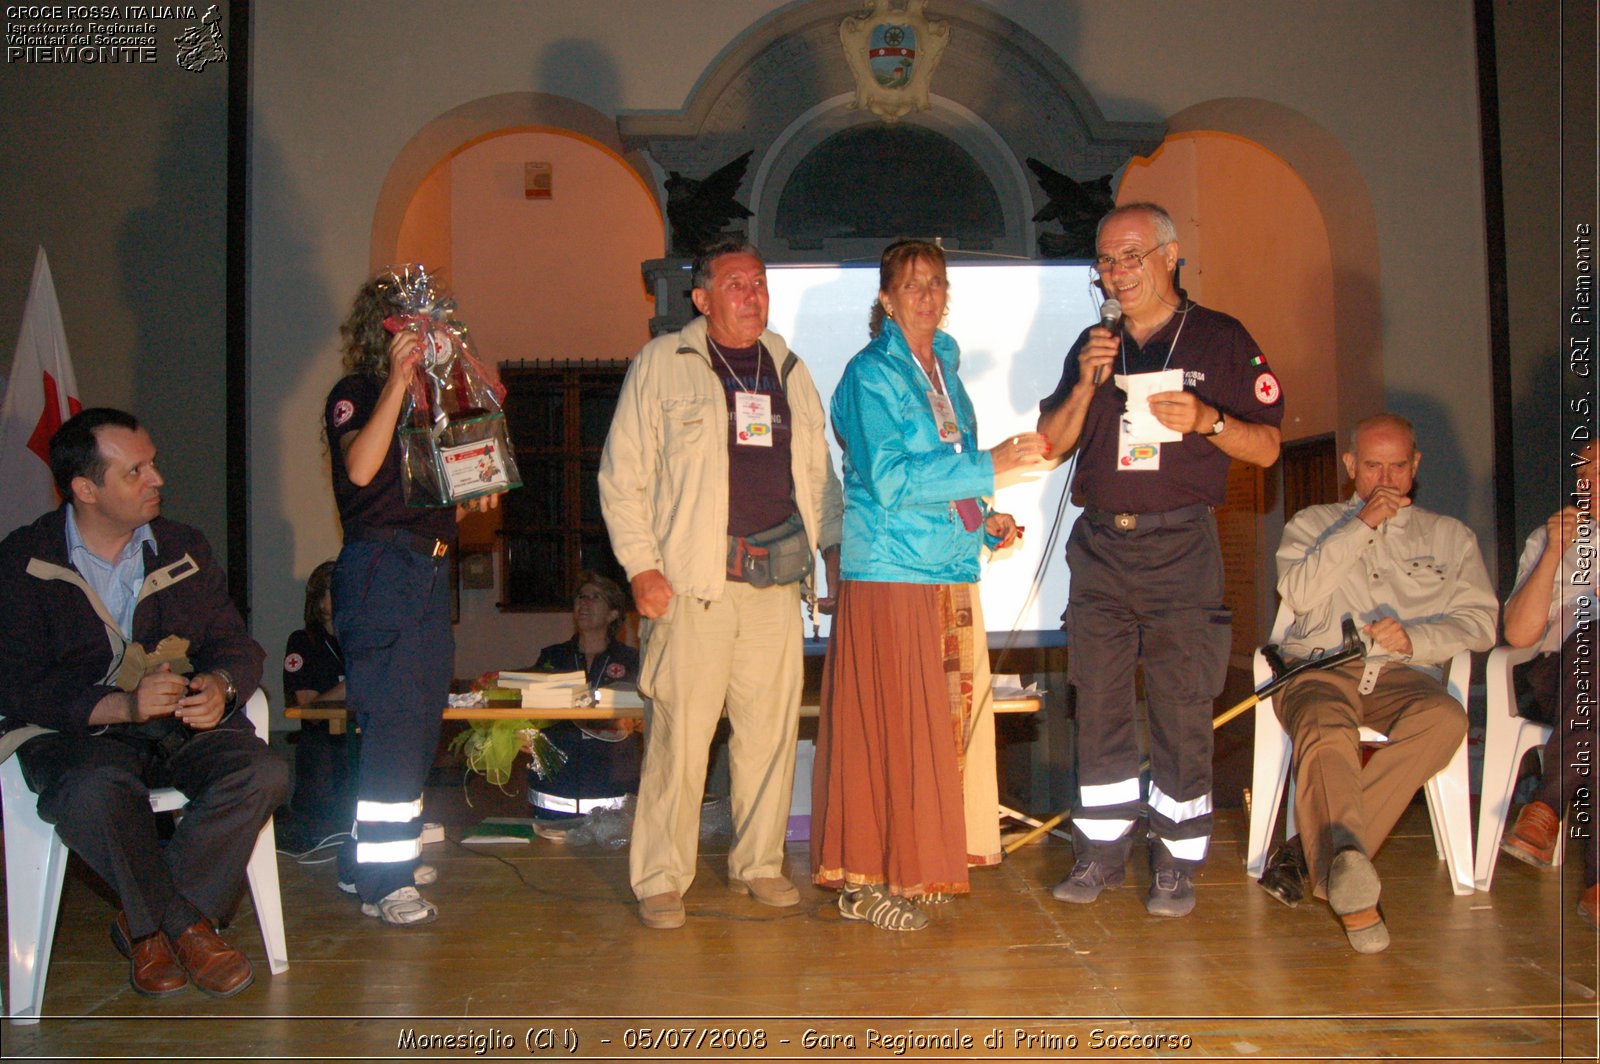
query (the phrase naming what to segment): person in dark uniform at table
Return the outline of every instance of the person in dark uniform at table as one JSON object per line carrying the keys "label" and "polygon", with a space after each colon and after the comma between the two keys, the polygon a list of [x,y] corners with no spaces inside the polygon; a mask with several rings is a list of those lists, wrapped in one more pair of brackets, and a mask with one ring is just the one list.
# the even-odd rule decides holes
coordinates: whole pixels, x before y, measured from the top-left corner
{"label": "person in dark uniform at table", "polygon": [[[1099,223],[1094,266],[1106,296],[1120,301],[1123,314],[1113,331],[1099,325],[1085,331],[1070,350],[1056,391],[1041,402],[1038,428],[1061,456],[1078,452],[1073,494],[1084,507],[1065,549],[1073,580],[1065,620],[1071,649],[1068,675],[1076,693],[1079,800],[1072,817],[1076,864],[1052,892],[1058,900],[1086,904],[1124,881],[1136,821],[1148,815],[1152,882],[1145,904],[1151,915],[1186,916],[1194,907],[1193,879],[1208,849],[1212,816],[1212,701],[1223,689],[1231,640],[1231,615],[1223,601],[1223,563],[1213,509],[1223,503],[1229,467],[1234,459],[1265,468],[1278,459],[1283,408],[1278,383],[1256,343],[1236,318],[1195,304],[1174,282],[1179,256],[1176,228],[1166,211],[1153,203],[1133,203],[1113,209]],[[1125,378],[1162,370],[1182,370],[1182,387],[1149,394],[1148,413],[1179,440],[1152,444],[1124,427],[1129,414]],[[1148,709],[1151,777],[1148,795],[1142,789],[1135,723],[1134,667],[1142,660]]]}
{"label": "person in dark uniform at table", "polygon": [[[568,759],[548,780],[530,773],[529,800],[538,818],[564,819],[622,806],[627,796],[638,791],[643,750],[640,719],[612,721],[560,721],[545,728],[543,733]],[[589,689],[636,684],[639,670],[639,651],[617,639],[627,607],[626,595],[615,581],[588,570],[580,574],[572,612],[577,633],[570,640],[544,647],[535,665],[519,671],[536,672],[584,671]]]}
{"label": "person in dark uniform at table", "polygon": [[[349,775],[348,733],[332,734],[329,721],[303,719],[295,743],[292,819],[281,831],[310,847],[332,834],[348,831],[354,814]],[[329,559],[316,567],[307,580],[304,610],[304,627],[288,636],[282,670],[284,700],[287,705],[304,706],[313,702],[344,702],[346,695],[343,658],[333,622],[331,587],[336,562]]]}

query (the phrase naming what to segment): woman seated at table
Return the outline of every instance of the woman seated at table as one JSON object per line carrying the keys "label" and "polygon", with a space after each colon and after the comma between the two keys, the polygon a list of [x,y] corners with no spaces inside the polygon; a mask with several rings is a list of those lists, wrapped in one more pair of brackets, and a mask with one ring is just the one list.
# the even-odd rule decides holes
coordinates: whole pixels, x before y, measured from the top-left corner
{"label": "woman seated at table", "polygon": [[[354,815],[354,801],[350,789],[347,735],[332,735],[328,721],[308,720],[301,722],[294,760],[295,780],[291,808],[293,815],[291,832],[310,845],[331,834],[349,831]],[[330,559],[314,569],[307,581],[304,608],[304,628],[288,636],[283,664],[283,690],[287,704],[301,707],[311,702],[343,702],[345,698],[344,662],[332,619],[331,583],[336,563]]]}
{"label": "woman seated at table", "polygon": [[[613,721],[553,722],[543,734],[568,757],[565,763],[549,779],[530,774],[529,800],[538,818],[568,818],[618,806],[638,789],[643,746],[637,718]],[[590,689],[637,683],[639,652],[616,638],[628,604],[621,586],[605,576],[586,571],[580,574],[573,609],[576,633],[569,641],[544,647],[530,672],[584,671]]]}

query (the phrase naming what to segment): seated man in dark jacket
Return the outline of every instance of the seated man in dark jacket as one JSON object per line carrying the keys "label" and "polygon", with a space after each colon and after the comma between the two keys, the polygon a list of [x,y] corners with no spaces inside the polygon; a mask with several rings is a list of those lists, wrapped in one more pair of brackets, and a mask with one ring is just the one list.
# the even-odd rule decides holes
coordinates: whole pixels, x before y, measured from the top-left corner
{"label": "seated man in dark jacket", "polygon": [[[192,984],[214,997],[230,996],[251,984],[249,960],[219,937],[214,925],[236,902],[258,830],[287,794],[287,769],[255,734],[241,707],[259,685],[264,657],[227,595],[224,574],[198,530],[160,518],[162,482],[151,437],[130,414],[102,408],[83,411],[61,426],[49,444],[53,478],[66,502],[0,543],[0,674],[8,679],[0,689],[0,754],[15,749],[43,819],[54,824],[63,841],[118,892],[122,907],[111,926],[113,942],[130,958],[133,989],[157,997]],[[172,838],[160,848],[147,789],[175,785],[191,801]]]}

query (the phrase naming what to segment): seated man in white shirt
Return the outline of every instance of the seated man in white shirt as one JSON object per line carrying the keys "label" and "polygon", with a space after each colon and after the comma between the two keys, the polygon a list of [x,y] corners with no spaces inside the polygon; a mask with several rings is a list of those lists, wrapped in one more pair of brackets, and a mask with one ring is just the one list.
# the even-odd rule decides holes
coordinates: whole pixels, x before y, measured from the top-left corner
{"label": "seated man in white shirt", "polygon": [[[1347,503],[1306,507],[1290,520],[1277,553],[1278,590],[1296,618],[1281,648],[1290,659],[1308,659],[1340,645],[1342,620],[1353,617],[1370,644],[1365,659],[1296,677],[1274,700],[1274,707],[1293,741],[1298,836],[1274,854],[1261,883],[1276,897],[1293,905],[1304,889],[1297,877],[1308,876],[1314,894],[1329,901],[1354,949],[1368,954],[1386,949],[1390,937],[1378,906],[1381,885],[1371,860],[1421,785],[1446,765],[1466,734],[1466,713],[1443,686],[1443,668],[1459,650],[1487,650],[1494,643],[1497,603],[1473,532],[1460,522],[1414,505],[1411,498],[1420,457],[1409,421],[1382,413],[1358,423],[1343,461],[1355,491]],[[1365,724],[1389,737],[1363,765],[1358,730]]]}

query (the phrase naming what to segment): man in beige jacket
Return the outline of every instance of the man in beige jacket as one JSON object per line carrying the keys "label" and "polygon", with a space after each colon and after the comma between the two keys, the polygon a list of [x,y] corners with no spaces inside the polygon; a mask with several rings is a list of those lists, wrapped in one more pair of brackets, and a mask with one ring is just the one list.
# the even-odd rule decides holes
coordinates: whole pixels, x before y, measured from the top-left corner
{"label": "man in beige jacket", "polygon": [[787,536],[811,562],[822,549],[831,593],[836,582],[843,501],[826,444],[823,406],[807,369],[766,326],[769,304],[764,263],[754,247],[726,242],[710,248],[695,262],[692,298],[702,317],[645,345],[628,370],[602,458],[599,480],[602,508],[615,555],[630,577],[634,601],[645,622],[640,687],[648,701],[645,755],[630,857],[630,875],[642,922],[653,928],[676,928],[685,922],[683,896],[694,879],[701,806],[710,741],[725,706],[733,730],[729,746],[734,840],[729,856],[729,887],[771,906],[795,905],[799,892],[783,874],[783,848],[790,802],[802,676],[801,580],[791,571],[767,572],[760,547],[752,553],[749,541]]}

